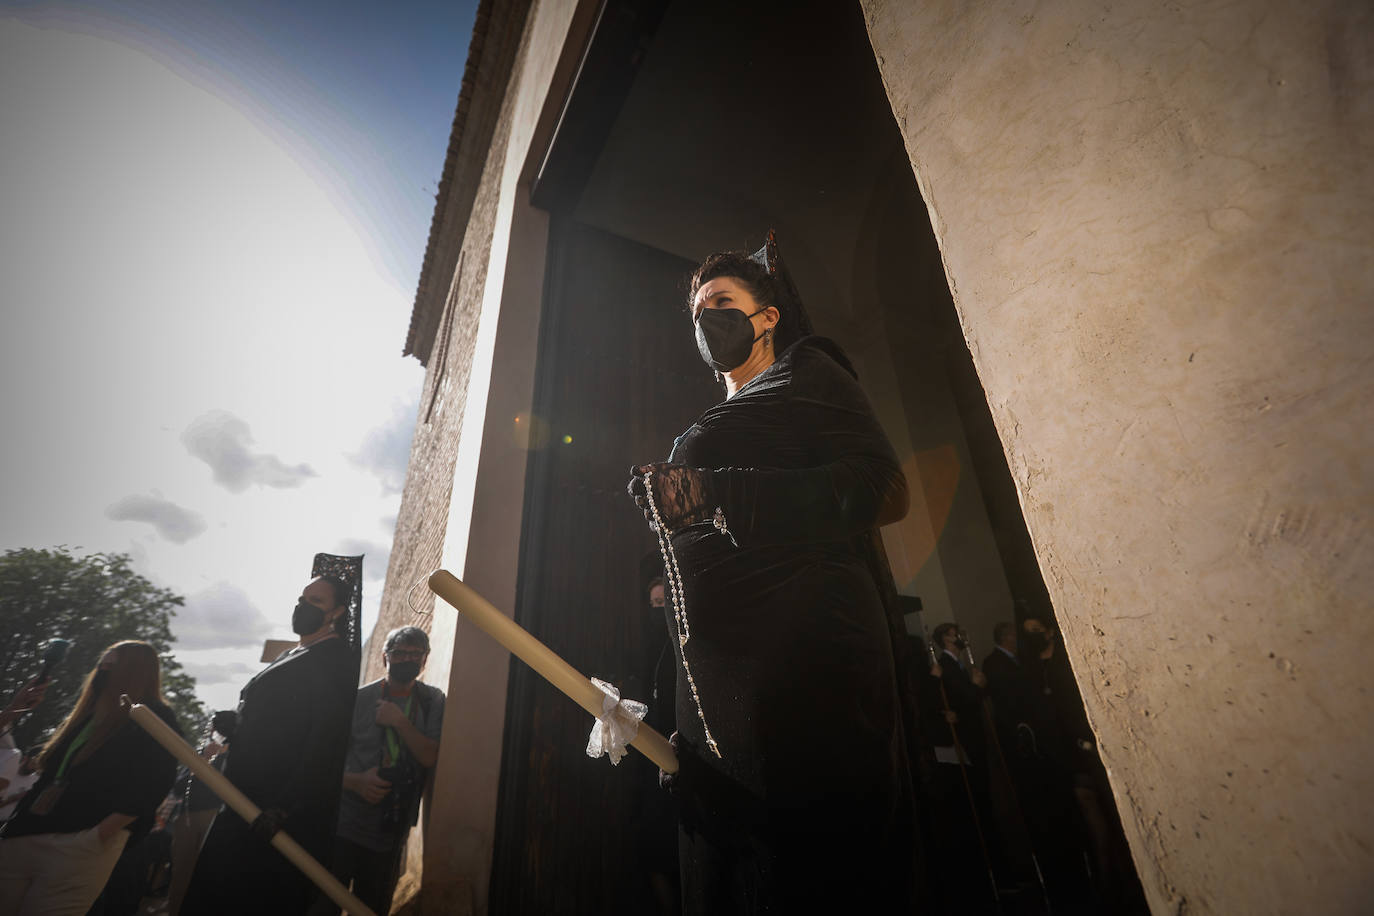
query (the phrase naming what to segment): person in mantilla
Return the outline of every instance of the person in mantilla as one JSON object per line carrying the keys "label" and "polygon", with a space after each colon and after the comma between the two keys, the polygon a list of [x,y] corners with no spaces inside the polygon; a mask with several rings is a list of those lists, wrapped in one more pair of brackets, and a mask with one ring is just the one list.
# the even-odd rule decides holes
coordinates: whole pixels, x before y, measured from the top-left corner
{"label": "person in mantilla", "polygon": [[[198,857],[183,908],[186,914],[304,913],[315,897],[314,884],[269,843],[277,831],[284,830],[326,868],[330,864],[344,761],[359,670],[357,648],[360,612],[361,558],[334,558],[322,553],[316,557],[315,576],[304,588],[292,613],[292,627],[301,640],[255,676],[241,691],[239,721],[225,776],[263,811],[252,825],[226,806],[217,814]],[[320,559],[356,560],[356,567],[333,572]]]}
{"label": "person in mantilla", "polygon": [[698,350],[725,386],[726,399],[705,411],[674,443],[667,462],[636,466],[628,489],[661,541],[668,581],[667,622],[677,648],[677,774],[663,780],[680,799],[680,851],[684,912],[694,914],[777,912],[909,912],[915,896],[915,815],[894,646],[895,593],[876,529],[905,517],[909,501],[905,477],[843,351],[833,340],[811,335],[808,320],[771,235],[760,253],[727,252],[710,256],[691,277],[689,303]]}

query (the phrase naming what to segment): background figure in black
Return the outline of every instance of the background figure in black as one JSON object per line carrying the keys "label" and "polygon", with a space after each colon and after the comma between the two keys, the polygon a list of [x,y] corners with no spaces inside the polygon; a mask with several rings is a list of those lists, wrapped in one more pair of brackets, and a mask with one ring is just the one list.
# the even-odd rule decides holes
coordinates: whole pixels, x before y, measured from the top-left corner
{"label": "background figure in black", "polygon": [[[178,916],[184,899],[201,845],[220,806],[220,799],[205,784],[183,768],[178,777],[181,803],[172,823],[173,844],[172,853],[172,876],[168,896],[167,916]],[[213,715],[210,725],[211,735],[198,752],[216,769],[223,772],[228,759],[228,751],[237,727],[237,713],[233,710],[222,710]]]}
{"label": "background figure in black", "polygon": [[1017,638],[1015,624],[1009,621],[995,623],[993,631],[993,639],[994,647],[985,658],[982,667],[983,674],[987,678],[989,693],[996,694],[998,680],[1013,674],[1022,667],[1017,654]]}
{"label": "background figure in black", "polygon": [[350,586],[336,579],[316,577],[303,590],[292,617],[293,630],[302,637],[299,645],[283,654],[249,682],[241,693],[238,728],[225,775],[265,812],[253,828],[228,808],[221,809],[207,836],[196,865],[183,909],[187,914],[303,913],[313,897],[313,884],[268,843],[276,829],[284,829],[326,867],[330,862],[344,760],[358,677],[358,660],[344,638],[349,622]]}
{"label": "background figure in black", "polygon": [[966,644],[956,623],[941,623],[931,634],[935,660],[924,683],[920,705],[923,733],[934,746],[934,759],[929,790],[936,842],[928,854],[929,865],[937,879],[932,887],[943,912],[991,912],[994,898],[989,873],[989,858],[997,876],[1005,882],[1007,871],[989,795],[990,758],[983,722],[983,702],[988,681],[979,669],[967,665],[961,657]]}
{"label": "background figure in black", "polygon": [[[630,826],[637,839],[635,846],[639,856],[638,874],[643,874],[649,886],[648,892],[658,914],[676,914],[681,910],[681,886],[679,872],[677,810],[673,796],[659,787],[657,767],[643,755],[631,754],[620,766],[632,768],[635,790]],[[647,615],[646,637],[640,645],[631,647],[623,696],[644,702],[649,707],[644,721],[662,734],[671,735],[675,730],[677,661],[666,626],[664,580],[660,574],[650,579],[644,592],[646,607],[636,610]]]}

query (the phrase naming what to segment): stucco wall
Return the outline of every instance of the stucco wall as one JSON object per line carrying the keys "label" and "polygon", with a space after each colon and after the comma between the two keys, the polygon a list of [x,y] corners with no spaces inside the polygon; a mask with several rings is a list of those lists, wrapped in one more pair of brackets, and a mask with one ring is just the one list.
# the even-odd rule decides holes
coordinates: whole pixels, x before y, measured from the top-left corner
{"label": "stucco wall", "polygon": [[1374,636],[1370,536],[1374,310],[1370,247],[1374,234],[1374,112],[1370,6],[1359,2],[1064,3],[864,0],[871,39],[940,243],[955,303],[993,412],[1152,907],[1158,913],[1366,912],[1374,893],[1369,667],[1364,658]]}

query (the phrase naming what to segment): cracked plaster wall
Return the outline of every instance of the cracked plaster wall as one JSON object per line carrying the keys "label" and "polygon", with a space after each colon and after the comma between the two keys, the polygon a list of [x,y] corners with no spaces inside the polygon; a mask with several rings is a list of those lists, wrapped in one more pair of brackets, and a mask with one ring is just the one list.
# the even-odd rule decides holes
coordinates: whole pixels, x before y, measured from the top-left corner
{"label": "cracked plaster wall", "polygon": [[1374,684],[1365,656],[1374,638],[1370,537],[1374,312],[1370,249],[1374,233],[1374,17],[1367,2],[1027,2],[863,0],[871,41],[938,239],[959,316],[995,418],[1152,909],[1158,913],[1362,913],[1374,897],[1370,705]]}

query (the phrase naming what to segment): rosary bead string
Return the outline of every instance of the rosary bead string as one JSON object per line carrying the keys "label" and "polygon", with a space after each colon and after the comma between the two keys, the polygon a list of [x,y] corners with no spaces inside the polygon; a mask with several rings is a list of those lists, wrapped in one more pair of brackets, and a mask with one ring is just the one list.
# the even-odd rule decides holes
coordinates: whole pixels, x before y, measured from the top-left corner
{"label": "rosary bead string", "polygon": [[685,650],[690,637],[690,628],[686,612],[684,591],[680,572],[668,529],[663,522],[655,500],[652,482],[653,470],[646,470],[644,476],[647,497],[659,543],[674,609],[674,616],[683,667],[696,708],[705,733],[707,745],[718,758],[723,758],[707,722],[696,684],[690,668]]}

